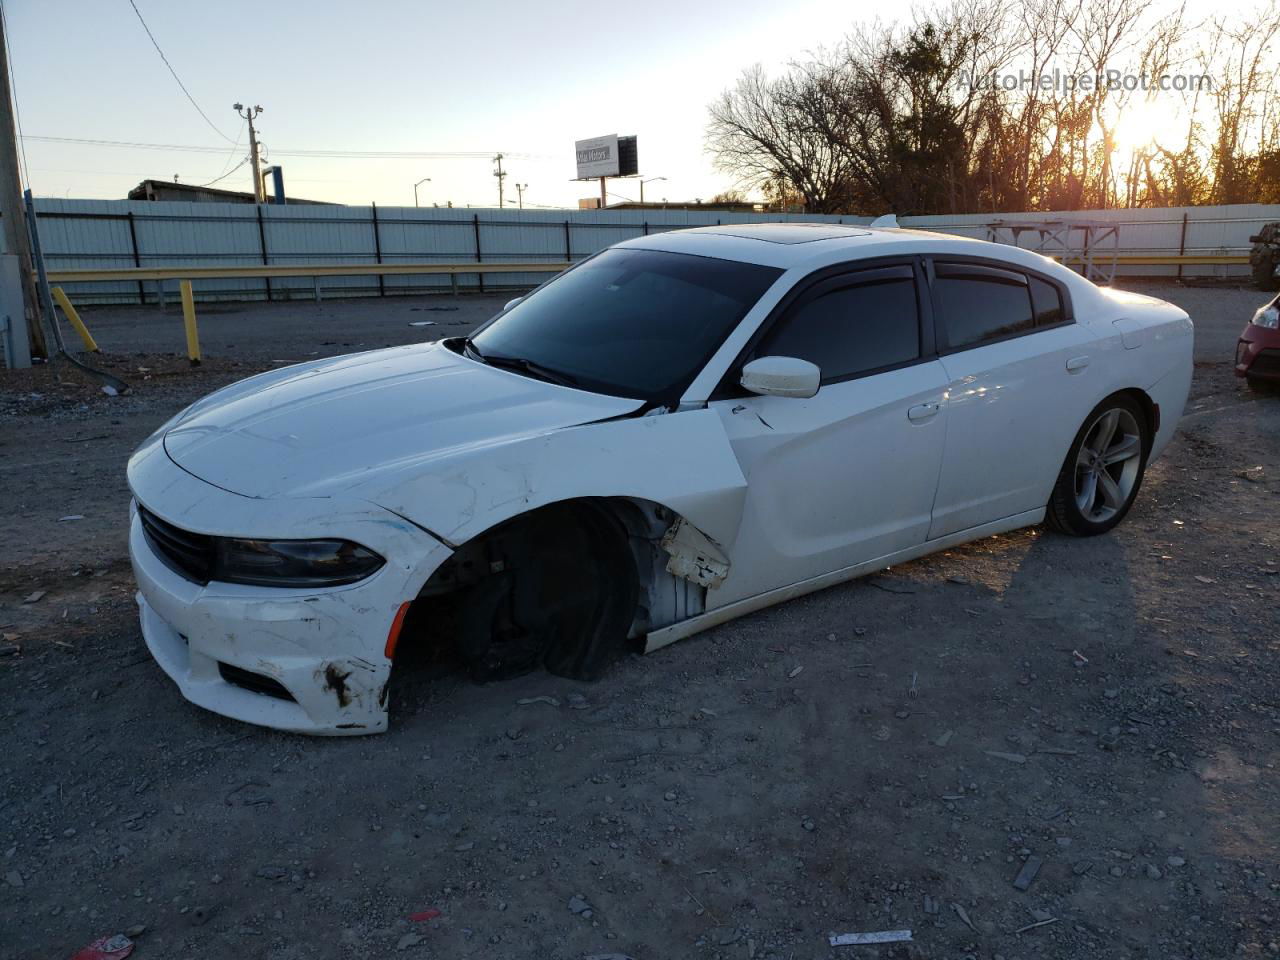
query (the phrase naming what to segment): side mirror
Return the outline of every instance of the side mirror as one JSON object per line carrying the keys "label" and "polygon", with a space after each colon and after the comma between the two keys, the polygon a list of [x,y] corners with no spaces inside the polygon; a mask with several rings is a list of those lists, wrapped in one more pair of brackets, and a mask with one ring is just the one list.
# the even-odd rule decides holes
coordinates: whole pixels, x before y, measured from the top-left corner
{"label": "side mirror", "polygon": [[756,358],[744,366],[740,380],[741,386],[756,395],[802,398],[811,398],[818,392],[821,379],[820,367],[810,362],[799,358],[776,356]]}
{"label": "side mirror", "polygon": [[506,303],[503,309],[503,312],[507,311],[516,305],[524,299],[523,295],[522,297],[518,297],[511,300]]}

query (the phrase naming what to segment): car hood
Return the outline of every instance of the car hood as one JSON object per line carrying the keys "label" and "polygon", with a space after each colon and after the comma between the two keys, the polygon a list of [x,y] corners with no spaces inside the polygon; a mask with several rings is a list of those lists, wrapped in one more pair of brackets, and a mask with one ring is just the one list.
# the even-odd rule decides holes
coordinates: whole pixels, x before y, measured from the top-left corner
{"label": "car hood", "polygon": [[166,432],[163,442],[168,456],[188,473],[228,491],[252,497],[328,496],[351,492],[391,471],[427,472],[452,457],[475,449],[631,413],[642,407],[642,401],[601,395],[548,383],[474,362],[437,343],[380,350],[290,367],[237,383],[196,403]]}

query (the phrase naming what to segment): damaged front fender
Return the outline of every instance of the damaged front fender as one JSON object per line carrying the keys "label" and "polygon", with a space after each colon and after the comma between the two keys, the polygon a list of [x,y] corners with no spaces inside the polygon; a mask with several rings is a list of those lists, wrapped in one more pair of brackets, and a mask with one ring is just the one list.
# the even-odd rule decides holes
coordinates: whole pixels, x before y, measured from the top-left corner
{"label": "damaged front fender", "polygon": [[658,503],[685,518],[723,551],[732,547],[741,518],[747,485],[718,415],[707,408],[667,414],[602,421],[488,447],[471,448],[446,461],[404,465],[393,474],[382,473],[358,494],[433,532],[453,547],[508,519],[555,502],[588,497],[630,498]]}

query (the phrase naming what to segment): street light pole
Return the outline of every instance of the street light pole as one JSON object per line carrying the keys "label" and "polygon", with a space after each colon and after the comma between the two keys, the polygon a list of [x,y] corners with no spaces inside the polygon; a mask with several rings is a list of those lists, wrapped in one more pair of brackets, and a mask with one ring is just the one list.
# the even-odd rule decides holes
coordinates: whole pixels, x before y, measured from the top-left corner
{"label": "street light pole", "polygon": [[528,184],[515,183],[514,185],[518,193],[519,209],[523,211],[523,191],[528,188]]}
{"label": "street light pole", "polygon": [[662,176],[639,180],[640,188],[639,203],[644,204],[644,185],[648,182],[665,181],[669,178]]}
{"label": "street light pole", "polygon": [[431,182],[431,178],[427,177],[419,181],[413,185],[414,195],[414,204],[416,209],[419,205],[418,188],[422,182]]}

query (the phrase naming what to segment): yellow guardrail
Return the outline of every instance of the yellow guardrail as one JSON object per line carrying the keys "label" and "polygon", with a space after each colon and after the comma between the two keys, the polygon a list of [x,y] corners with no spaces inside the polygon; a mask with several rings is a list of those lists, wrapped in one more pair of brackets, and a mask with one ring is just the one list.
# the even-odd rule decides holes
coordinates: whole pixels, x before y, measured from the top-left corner
{"label": "yellow guardrail", "polygon": [[191,281],[183,279],[180,283],[180,294],[184,317],[184,322],[189,362],[193,365],[198,365],[201,361],[201,353],[199,343],[193,294]]}
{"label": "yellow guardrail", "polygon": [[90,352],[100,352],[97,344],[76,310],[60,286],[54,286],[51,291],[51,295],[81,339],[86,349]]}
{"label": "yellow guardrail", "polygon": [[[300,264],[283,265],[193,266],[110,268],[70,268],[49,271],[50,283],[125,281],[151,281],[247,278],[440,275],[522,273],[557,273],[571,266],[569,262],[534,263],[471,263]],[[1096,263],[1115,261],[1119,265],[1149,266],[1180,265],[1184,266],[1247,265],[1250,259],[1244,255],[1132,255],[1124,254],[1113,257],[1099,250],[1093,258]],[[1054,258],[1068,264],[1084,263],[1084,258],[1078,255]]]}
{"label": "yellow guardrail", "polygon": [[252,265],[212,267],[189,266],[114,268],[75,268],[50,270],[48,274],[51,283],[107,281],[140,281],[296,277],[488,274],[503,273],[557,273],[571,266],[568,262],[536,263],[474,263],[434,263],[332,264]]}

